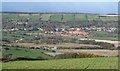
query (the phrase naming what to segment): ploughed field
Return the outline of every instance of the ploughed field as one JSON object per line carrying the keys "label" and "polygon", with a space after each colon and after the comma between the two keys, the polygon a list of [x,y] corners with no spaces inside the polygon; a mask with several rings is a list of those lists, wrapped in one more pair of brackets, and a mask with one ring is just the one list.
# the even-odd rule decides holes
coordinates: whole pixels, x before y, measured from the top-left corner
{"label": "ploughed field", "polygon": [[104,50],[100,49],[96,50],[82,49],[59,49],[61,50],[56,51],[60,53],[71,52],[83,53],[87,53],[96,55],[105,56],[109,57],[118,56],[118,50]]}
{"label": "ploughed field", "polygon": [[40,60],[36,61],[16,61],[3,63],[3,69],[118,69],[118,59],[119,58],[115,57],[108,58],[102,57],[98,58],[84,58],[70,59],[66,59],[52,60],[48,60],[38,61]]}

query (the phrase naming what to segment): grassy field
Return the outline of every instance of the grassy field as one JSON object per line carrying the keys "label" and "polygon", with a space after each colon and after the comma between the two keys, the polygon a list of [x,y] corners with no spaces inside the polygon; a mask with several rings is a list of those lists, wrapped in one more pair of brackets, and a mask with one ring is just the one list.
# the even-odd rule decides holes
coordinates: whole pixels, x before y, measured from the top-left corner
{"label": "grassy field", "polygon": [[33,15],[30,15],[29,19],[33,21],[39,21],[41,17],[42,16],[38,14],[34,15],[36,14],[31,14]]}
{"label": "grassy field", "polygon": [[[111,32],[103,31],[92,31],[90,36],[88,37],[90,38],[103,40],[114,40],[112,41],[117,40],[118,40],[118,37],[117,36],[119,35]],[[116,37],[115,38],[115,36],[116,36]]]}
{"label": "grassy field", "polygon": [[43,14],[41,15],[42,19],[40,20],[49,21],[50,17],[52,14]]}
{"label": "grassy field", "polygon": [[98,20],[99,19],[99,15],[87,15],[87,19],[90,20]]}
{"label": "grassy field", "polygon": [[118,19],[117,15],[116,17],[101,17],[100,19],[103,21],[117,21]]}
{"label": "grassy field", "polygon": [[[40,20],[46,21],[50,21],[48,20],[61,22],[63,21],[65,22],[66,21],[81,21],[92,20],[96,20],[96,21],[100,20],[104,22],[109,21],[117,21],[118,19],[118,17],[99,17],[99,15],[90,14],[4,14],[3,13],[2,17],[8,20],[13,20],[11,19],[16,20],[20,20],[18,19],[23,20],[28,19],[32,21],[39,21],[40,17],[42,19]],[[62,16],[62,15],[63,15],[63,19]]]}
{"label": "grassy field", "polygon": [[76,14],[75,17],[75,21],[86,21],[87,19],[86,20],[86,15],[84,14]]}
{"label": "grassy field", "polygon": [[[15,33],[2,33],[2,38],[33,38],[33,36],[24,35],[20,34],[23,33],[19,31]],[[25,31],[22,32],[25,33]]]}
{"label": "grassy field", "polygon": [[104,40],[108,40],[117,41],[119,39],[116,37],[89,37],[93,39]]}
{"label": "grassy field", "polygon": [[30,49],[24,48],[10,47],[4,47],[6,46],[2,47],[3,48],[9,48],[9,50],[4,50],[3,51],[2,50],[3,54],[7,55],[11,55],[12,53],[12,56],[19,57],[23,57],[27,58],[25,57],[30,58],[36,58],[41,57],[45,59],[49,59],[53,58],[47,55],[42,53],[43,52],[50,52],[45,50],[39,49]]}
{"label": "grassy field", "polygon": [[63,20],[64,22],[69,21],[74,21],[74,14],[64,14],[63,16]]}
{"label": "grassy field", "polygon": [[62,15],[60,14],[55,14],[57,15],[52,15],[50,19],[50,21],[54,21],[61,22],[62,20]]}
{"label": "grassy field", "polygon": [[117,57],[109,58],[104,58],[100,57],[102,58],[82,58],[72,59],[68,59],[52,60],[36,61],[16,61],[3,63],[3,69],[118,69],[118,59]]}

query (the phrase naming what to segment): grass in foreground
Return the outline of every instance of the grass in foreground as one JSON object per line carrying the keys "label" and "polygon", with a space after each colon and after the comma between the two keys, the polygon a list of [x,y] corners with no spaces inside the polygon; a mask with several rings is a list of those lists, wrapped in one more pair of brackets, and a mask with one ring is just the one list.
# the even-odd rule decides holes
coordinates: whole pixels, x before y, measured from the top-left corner
{"label": "grass in foreground", "polygon": [[109,58],[105,58],[99,57],[101,58],[82,58],[72,59],[68,59],[52,60],[36,61],[15,61],[11,62],[3,63],[3,69],[118,69],[118,58],[116,57]]}

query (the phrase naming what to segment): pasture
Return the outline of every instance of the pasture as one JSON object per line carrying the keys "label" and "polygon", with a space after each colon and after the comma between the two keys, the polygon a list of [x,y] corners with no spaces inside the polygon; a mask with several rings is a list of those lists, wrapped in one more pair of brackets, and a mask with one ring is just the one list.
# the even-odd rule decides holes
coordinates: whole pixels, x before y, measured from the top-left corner
{"label": "pasture", "polygon": [[115,41],[120,40],[118,38],[118,34],[116,33],[104,31],[92,31],[89,36],[89,38],[97,39],[102,40],[110,40]]}
{"label": "pasture", "polygon": [[16,57],[19,58],[23,57],[24,58],[31,58],[35,59],[36,58],[40,58],[40,57],[44,59],[52,59],[52,57],[45,54],[42,52],[51,52],[46,50],[40,49],[33,49],[21,48],[13,47],[9,47],[3,46],[2,48],[3,50],[2,51],[3,55],[11,55]]}
{"label": "pasture", "polygon": [[109,58],[105,58],[99,57],[101,58],[82,58],[70,59],[66,59],[52,60],[36,61],[16,61],[3,63],[3,69],[118,69],[118,58],[116,57]]}
{"label": "pasture", "polygon": [[86,20],[93,21],[91,20],[98,21],[104,21],[102,22],[111,21],[117,21],[118,19],[118,17],[116,16],[108,17],[110,16],[106,17],[100,17],[99,15],[95,14],[2,14],[2,17],[8,20],[8,21],[11,20],[24,20],[28,19],[32,21],[39,21],[40,19],[44,21],[50,21],[48,20],[53,21],[63,22],[70,21],[88,21]]}
{"label": "pasture", "polygon": [[50,21],[54,21],[61,22],[62,20],[63,15],[59,14],[60,15],[52,15],[50,19]]}

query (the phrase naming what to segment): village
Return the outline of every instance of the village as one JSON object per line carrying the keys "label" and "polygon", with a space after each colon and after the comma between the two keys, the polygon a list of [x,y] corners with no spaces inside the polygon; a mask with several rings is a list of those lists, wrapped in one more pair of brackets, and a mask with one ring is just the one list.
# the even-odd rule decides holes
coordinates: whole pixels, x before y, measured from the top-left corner
{"label": "village", "polygon": [[[86,28],[88,27],[76,28],[71,28],[67,29],[63,28],[51,28],[53,29],[49,28],[43,28],[45,29],[41,28],[37,28],[32,27],[28,28],[17,28],[7,29],[3,29],[1,30],[5,32],[6,31],[12,32],[15,31],[32,31],[36,30],[37,31],[41,31],[47,34],[47,33],[51,34],[59,32],[64,33],[66,33],[67,36],[67,34],[72,35],[88,35],[89,34],[89,31],[101,31],[112,32],[116,32],[114,31],[118,30],[118,28],[108,27],[110,28],[100,27],[94,27]],[[88,32],[86,32],[87,30]]]}

